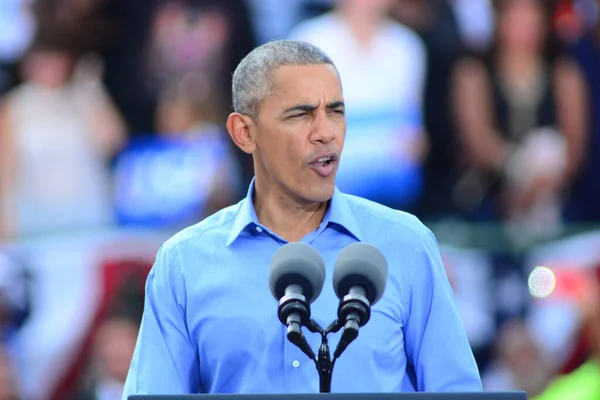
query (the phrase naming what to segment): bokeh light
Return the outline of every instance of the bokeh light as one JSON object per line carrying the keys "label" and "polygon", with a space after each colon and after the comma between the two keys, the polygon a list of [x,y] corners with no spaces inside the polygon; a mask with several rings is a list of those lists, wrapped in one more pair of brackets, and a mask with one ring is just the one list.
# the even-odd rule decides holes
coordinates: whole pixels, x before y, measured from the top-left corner
{"label": "bokeh light", "polygon": [[534,297],[539,298],[544,298],[550,295],[554,290],[556,286],[556,278],[554,272],[550,268],[543,266],[538,266],[533,269],[529,276],[528,285],[530,294]]}

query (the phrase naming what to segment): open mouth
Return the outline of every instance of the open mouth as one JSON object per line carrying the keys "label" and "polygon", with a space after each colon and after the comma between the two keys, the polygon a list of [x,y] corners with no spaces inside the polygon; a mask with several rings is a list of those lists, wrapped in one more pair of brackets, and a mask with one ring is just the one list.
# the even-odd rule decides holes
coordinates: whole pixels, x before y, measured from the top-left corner
{"label": "open mouth", "polygon": [[328,157],[322,157],[317,160],[316,163],[322,165],[320,166],[326,167],[330,165],[334,160],[333,159],[331,156],[326,156]]}
{"label": "open mouth", "polygon": [[316,172],[316,173],[322,177],[328,177],[332,175],[335,171],[335,167],[337,160],[337,156],[334,154],[327,154],[329,155],[324,155],[317,158],[308,165]]}

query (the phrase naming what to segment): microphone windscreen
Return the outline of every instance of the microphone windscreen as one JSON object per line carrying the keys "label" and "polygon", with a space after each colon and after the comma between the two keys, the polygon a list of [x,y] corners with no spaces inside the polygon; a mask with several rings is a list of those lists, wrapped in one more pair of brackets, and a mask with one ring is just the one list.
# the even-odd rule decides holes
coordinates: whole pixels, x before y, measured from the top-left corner
{"label": "microphone windscreen", "polygon": [[325,276],[325,267],[323,259],[316,249],[309,245],[301,242],[292,242],[284,245],[276,251],[272,258],[269,277],[269,284],[271,292],[278,302],[285,294],[285,290],[289,285],[296,284],[302,287],[303,293],[309,304],[315,301],[321,293],[324,284]]}
{"label": "microphone windscreen", "polygon": [[366,297],[373,306],[383,295],[386,286],[388,273],[388,265],[384,255],[374,246],[364,243],[357,242],[349,245],[340,251],[336,261],[333,276],[333,282],[335,293],[340,300],[347,294],[352,286],[359,285],[363,286],[366,291]]}

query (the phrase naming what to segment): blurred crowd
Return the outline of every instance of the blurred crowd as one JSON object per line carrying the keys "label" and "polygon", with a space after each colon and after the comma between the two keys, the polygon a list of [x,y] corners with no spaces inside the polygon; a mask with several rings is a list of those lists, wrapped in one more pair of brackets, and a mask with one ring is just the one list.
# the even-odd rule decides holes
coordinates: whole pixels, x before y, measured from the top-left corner
{"label": "blurred crowd", "polygon": [[[498,227],[507,243],[528,246],[557,238],[570,226],[579,225],[593,233],[600,225],[600,53],[600,0],[0,0],[0,379],[0,400],[61,399],[119,399],[135,343],[142,306],[144,281],[158,244],[168,235],[244,197],[253,174],[251,158],[231,145],[224,123],[231,110],[231,76],[238,62],[254,47],[271,40],[290,38],[311,42],[329,54],[339,70],[345,97],[348,129],[337,181],[340,189],[414,214],[427,224],[454,221]],[[534,286],[551,280],[553,290],[572,300],[565,309],[551,308],[543,326],[571,327],[554,346],[541,347],[539,337],[549,333],[522,316],[483,323],[468,300],[461,309],[470,333],[469,321],[477,321],[471,336],[486,390],[526,390],[531,399],[600,399],[600,273],[600,234],[584,249],[582,268],[559,275],[560,268],[541,276],[521,270],[520,286],[536,297]],[[516,289],[498,289],[498,297],[487,302],[510,302]],[[506,263],[497,258],[491,279],[508,275]],[[491,339],[476,340],[489,325]]]}

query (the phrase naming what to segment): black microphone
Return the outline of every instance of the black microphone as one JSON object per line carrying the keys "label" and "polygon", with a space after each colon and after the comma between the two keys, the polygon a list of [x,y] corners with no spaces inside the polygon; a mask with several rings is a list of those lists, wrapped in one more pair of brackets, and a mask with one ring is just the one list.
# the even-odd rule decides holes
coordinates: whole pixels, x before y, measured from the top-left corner
{"label": "black microphone", "polygon": [[340,301],[338,309],[338,315],[339,325],[343,324],[344,330],[334,353],[334,360],[338,358],[346,348],[358,335],[359,328],[365,325],[370,320],[370,308],[380,300],[385,290],[388,273],[388,264],[383,254],[374,246],[364,243],[353,243],[344,248],[339,254],[335,266],[333,276],[333,283],[335,292]]}
{"label": "black microphone", "polygon": [[310,358],[316,360],[315,354],[306,340],[302,332],[302,326],[308,326],[310,321],[310,306],[321,293],[325,278],[325,267],[323,259],[316,249],[307,244],[300,242],[293,242],[283,246],[275,252],[271,262],[269,278],[269,284],[272,295],[279,302],[278,313],[279,320],[287,327],[287,339],[297,346]]}

